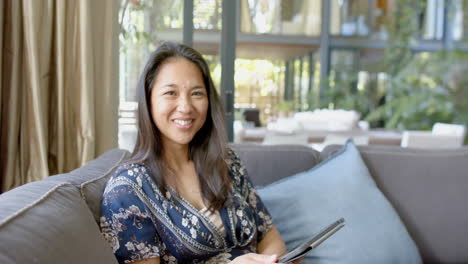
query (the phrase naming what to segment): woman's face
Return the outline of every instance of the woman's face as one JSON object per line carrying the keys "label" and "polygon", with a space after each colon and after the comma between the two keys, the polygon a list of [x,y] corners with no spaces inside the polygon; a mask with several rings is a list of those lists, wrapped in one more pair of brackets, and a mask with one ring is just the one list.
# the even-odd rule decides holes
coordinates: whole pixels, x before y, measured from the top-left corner
{"label": "woman's face", "polygon": [[154,85],[151,91],[151,110],[153,121],[160,132],[164,145],[188,145],[195,135],[205,123],[209,104],[207,92],[200,69],[195,64],[184,58],[172,58],[162,64],[156,77]]}

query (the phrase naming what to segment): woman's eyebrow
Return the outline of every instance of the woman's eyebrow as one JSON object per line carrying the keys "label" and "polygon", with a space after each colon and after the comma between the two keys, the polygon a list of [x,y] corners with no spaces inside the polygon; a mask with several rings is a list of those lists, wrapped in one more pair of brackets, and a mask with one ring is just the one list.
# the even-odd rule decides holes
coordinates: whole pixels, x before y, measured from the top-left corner
{"label": "woman's eyebrow", "polygon": [[195,85],[197,86],[193,86],[191,89],[191,90],[200,89],[204,89],[205,87],[201,85]]}
{"label": "woman's eyebrow", "polygon": [[[160,89],[176,88],[179,86],[173,83],[168,83],[166,84],[165,84],[161,86],[160,85]],[[205,89],[205,86],[203,85],[196,85],[192,87],[188,90],[204,89]]]}

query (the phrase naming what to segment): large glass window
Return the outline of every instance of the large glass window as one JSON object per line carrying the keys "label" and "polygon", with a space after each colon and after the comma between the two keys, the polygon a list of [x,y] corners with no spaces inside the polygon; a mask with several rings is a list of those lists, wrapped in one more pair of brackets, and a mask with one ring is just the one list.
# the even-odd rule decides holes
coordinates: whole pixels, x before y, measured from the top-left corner
{"label": "large glass window", "polygon": [[[413,36],[412,44],[416,49],[407,49],[408,54],[418,50],[436,51],[451,41],[440,43],[447,35],[455,40],[454,48],[465,48],[468,41],[468,0],[422,0],[414,1],[392,0],[330,0],[330,14],[322,18],[322,0],[240,0],[238,18],[240,35],[236,44],[235,81],[235,120],[250,125],[265,125],[285,110],[291,112],[313,110],[317,108],[340,108],[358,110],[364,118],[368,112],[375,112],[377,107],[385,103],[385,93],[391,93],[392,78],[385,73],[383,61],[384,48],[369,49],[364,47],[379,47],[392,41]],[[121,26],[120,85],[120,127],[119,138],[128,143],[119,144],[124,148],[129,148],[132,138],[128,131],[136,131],[135,121],[136,99],[135,86],[144,63],[149,54],[161,40],[182,42],[183,17],[183,0],[121,0],[122,4],[119,21]],[[209,65],[214,82],[220,91],[221,72],[220,57],[222,17],[222,0],[193,0],[193,47],[202,53]],[[330,25],[331,41],[326,44],[330,50],[330,56],[321,57],[319,45],[314,44],[320,35],[322,19],[328,19]],[[327,60],[328,70],[324,80],[320,80],[321,60]],[[246,117],[251,118],[259,122],[246,123]],[[396,22],[405,25],[395,28]],[[446,28],[453,30],[446,34]],[[363,40],[373,42],[363,44]],[[397,46],[393,52],[399,53]],[[281,43],[276,42],[280,36]]]}
{"label": "large glass window", "polygon": [[237,43],[237,56],[235,68],[235,81],[236,85],[235,94],[235,118],[234,125],[235,139],[258,140],[257,133],[262,133],[265,128],[251,130],[247,128],[260,126],[265,127],[283,118],[292,116],[295,112],[313,110],[319,106],[319,81],[320,69],[319,50],[317,46],[307,45],[287,45],[275,44],[265,45],[253,43]]}
{"label": "large glass window", "polygon": [[459,41],[463,41],[468,42],[468,1],[464,0],[454,0],[453,3],[453,22],[452,33],[454,40]]}
{"label": "large glass window", "polygon": [[241,0],[241,32],[248,33],[270,34],[293,35],[319,36],[321,24],[321,0]]}
{"label": "large glass window", "polygon": [[283,101],[293,103],[294,107],[292,110],[297,111],[307,111],[319,106],[318,105],[319,99],[319,89],[318,84],[320,64],[318,55],[320,54],[316,51],[309,51],[296,57],[286,60],[285,65],[285,83]]}
{"label": "large glass window", "polygon": [[[437,0],[417,1],[405,3],[405,5],[397,6],[396,1],[386,0],[332,0],[330,20],[330,31],[332,35],[366,37],[384,40],[388,38],[388,26],[392,19],[401,19],[402,14],[417,13],[417,15],[413,15],[408,22],[415,25],[418,30],[414,37],[418,39],[429,40],[441,40],[443,37],[445,9],[447,4],[446,1]],[[398,17],[392,18],[394,11],[398,12]]]}
{"label": "large glass window", "polygon": [[183,11],[183,0],[166,1],[162,0],[140,0],[138,1],[122,1],[119,16],[119,22],[121,30],[119,37],[120,41],[120,66],[119,95],[120,99],[119,106],[119,147],[126,149],[132,150],[136,139],[136,112],[137,108],[136,87],[140,74],[149,55],[157,46],[160,40],[182,41]]}
{"label": "large glass window", "polygon": [[327,103],[329,108],[338,109],[357,110],[363,118],[371,111],[382,103],[382,97],[384,93],[385,81],[387,76],[384,72],[383,55],[383,51],[374,49],[333,49],[331,52],[330,71],[328,83],[328,89],[323,100],[322,106],[325,107]]}
{"label": "large glass window", "polygon": [[[236,110],[240,115],[235,116],[239,120],[243,120],[249,122],[255,123],[247,125],[265,125],[268,120],[273,116],[274,109],[278,102],[282,85],[280,81],[282,71],[283,71],[281,61],[276,60],[258,59],[243,59],[237,58],[235,64],[236,69],[235,76],[236,89],[235,94],[235,106]],[[258,115],[258,122],[255,121],[253,116],[251,120],[245,120],[246,117],[241,115],[250,110],[255,110]]]}
{"label": "large glass window", "polygon": [[425,7],[423,4],[420,16],[420,22],[421,38],[428,40],[442,40],[444,33],[444,25],[445,7],[447,9],[448,1],[433,0],[429,0],[425,2]]}
{"label": "large glass window", "polygon": [[193,20],[194,24],[194,40],[193,47],[202,54],[209,65],[213,81],[220,93],[221,71],[220,57],[219,55],[221,38],[222,20],[222,0],[194,0],[194,16]]}
{"label": "large glass window", "polygon": [[222,4],[222,0],[194,0],[194,15],[193,22],[195,31],[201,29],[208,30],[221,30],[222,22],[222,10],[221,8]]}
{"label": "large glass window", "polygon": [[372,1],[366,0],[333,0],[331,7],[330,26],[331,34],[345,36],[368,36],[374,33],[384,32],[383,26],[386,13],[386,6],[383,4],[374,8],[368,4],[372,4]]}

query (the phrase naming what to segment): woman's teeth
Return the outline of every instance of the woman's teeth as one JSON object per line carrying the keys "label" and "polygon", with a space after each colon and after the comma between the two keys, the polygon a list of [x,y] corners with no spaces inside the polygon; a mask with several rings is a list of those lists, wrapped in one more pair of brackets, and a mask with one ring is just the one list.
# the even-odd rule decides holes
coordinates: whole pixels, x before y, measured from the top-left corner
{"label": "woman's teeth", "polygon": [[174,120],[174,122],[180,125],[187,125],[192,123],[192,120]]}

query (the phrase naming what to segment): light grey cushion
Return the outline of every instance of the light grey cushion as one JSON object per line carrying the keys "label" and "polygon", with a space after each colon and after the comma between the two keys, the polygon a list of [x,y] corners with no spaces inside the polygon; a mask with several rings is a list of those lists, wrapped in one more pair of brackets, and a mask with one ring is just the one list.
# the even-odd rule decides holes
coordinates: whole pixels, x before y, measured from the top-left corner
{"label": "light grey cushion", "polygon": [[270,145],[248,144],[233,144],[231,147],[237,152],[248,173],[249,177],[256,186],[262,186],[297,173],[305,171],[311,168],[320,162],[320,153],[317,151],[309,147],[298,145]]}
{"label": "light grey cushion", "polygon": [[[412,149],[388,146],[360,146],[359,150],[374,179],[381,190],[392,203],[402,219],[419,248],[425,263],[468,263],[468,212],[467,208],[468,194],[468,147],[448,150],[430,150]],[[340,150],[340,146],[329,146],[323,150],[323,158],[327,158],[332,153]]]}
{"label": "light grey cushion", "polygon": [[99,223],[100,214],[101,210],[101,205],[102,195],[104,191],[106,183],[118,165],[129,156],[129,152],[125,151],[119,155],[114,155],[106,159],[106,161],[110,160],[108,166],[104,167],[93,167],[87,166],[87,170],[99,170],[99,173],[93,173],[97,176],[93,178],[86,181],[81,184],[80,189],[82,195],[89,207],[97,223]]}
{"label": "light grey cushion", "polygon": [[101,234],[86,204],[82,199],[78,190],[75,186],[68,184],[58,184],[46,181],[41,181],[24,185],[0,195],[0,255],[0,263],[65,263],[70,264],[77,263],[117,263],[110,247]]}
{"label": "light grey cushion", "polygon": [[82,167],[65,174],[56,175],[48,177],[45,181],[50,181],[58,183],[70,183],[80,188],[81,195],[89,207],[97,223],[99,222],[100,212],[100,206],[105,185],[116,167],[124,160],[129,157],[130,153],[128,151],[120,149],[113,149],[101,155],[97,158],[91,161]]}
{"label": "light grey cushion", "polygon": [[307,171],[271,184],[258,190],[260,196],[273,217],[273,221],[289,248],[309,239],[331,223],[342,217],[347,221],[345,227],[307,255],[303,263],[360,263],[422,263],[418,250],[396,212],[375,184],[353,143],[349,141],[344,149],[330,159]]}

